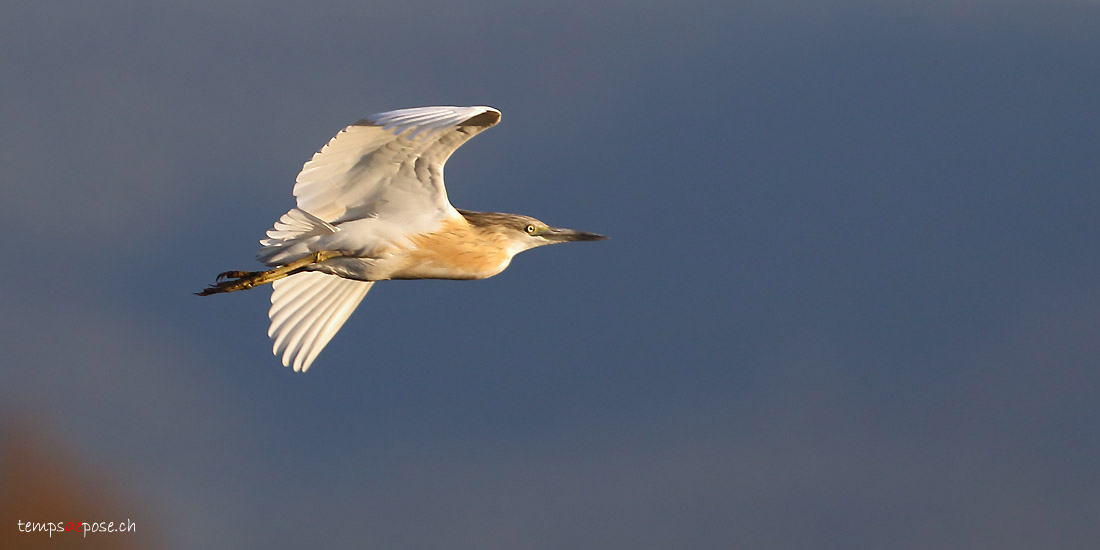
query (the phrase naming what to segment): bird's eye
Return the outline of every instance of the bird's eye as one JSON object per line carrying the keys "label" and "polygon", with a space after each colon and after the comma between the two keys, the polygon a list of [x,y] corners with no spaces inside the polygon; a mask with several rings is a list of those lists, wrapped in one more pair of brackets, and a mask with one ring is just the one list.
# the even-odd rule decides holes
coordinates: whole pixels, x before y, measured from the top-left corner
{"label": "bird's eye", "polygon": [[536,226],[532,224],[528,224],[525,228],[525,231],[529,234],[534,235],[536,230]]}

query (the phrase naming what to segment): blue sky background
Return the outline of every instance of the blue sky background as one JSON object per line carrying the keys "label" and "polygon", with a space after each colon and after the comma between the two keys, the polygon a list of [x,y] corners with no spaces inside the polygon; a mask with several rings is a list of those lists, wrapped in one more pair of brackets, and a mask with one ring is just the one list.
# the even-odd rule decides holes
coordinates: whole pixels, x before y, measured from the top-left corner
{"label": "blue sky background", "polygon": [[[0,20],[0,197],[6,260],[0,329],[0,414],[5,423],[33,431],[123,495],[124,512],[166,548],[269,547],[492,548],[1094,548],[1100,541],[1100,185],[1100,6],[1095,2],[566,2],[355,2],[11,3]],[[305,376],[279,366],[266,337],[267,289],[205,299],[192,296],[222,270],[252,268],[257,239],[292,204],[291,185],[303,162],[341,127],[372,112],[432,104],[488,104],[504,112],[502,124],[466,145],[448,164],[449,195],[457,207],[529,214],[553,224],[608,234],[612,240],[523,253],[502,276],[479,282],[422,281],[378,284]]]}

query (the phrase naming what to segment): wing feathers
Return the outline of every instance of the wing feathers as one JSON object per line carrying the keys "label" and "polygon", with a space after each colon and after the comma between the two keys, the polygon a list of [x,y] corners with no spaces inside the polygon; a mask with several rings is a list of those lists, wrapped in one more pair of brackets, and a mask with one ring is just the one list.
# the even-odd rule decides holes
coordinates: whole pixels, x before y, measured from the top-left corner
{"label": "wing feathers", "polygon": [[315,312],[311,303],[319,296],[325,296],[328,292],[326,281],[320,280],[313,284],[292,285],[288,292],[277,301],[273,292],[272,306],[268,313],[272,321],[269,330],[269,337],[275,338],[275,347],[281,349],[285,347],[283,343],[290,334],[291,330],[283,330],[294,326],[305,316]]}
{"label": "wing feathers", "polygon": [[338,297],[332,300],[322,316],[326,319],[320,323],[315,323],[303,342],[302,351],[295,359],[305,366],[310,365],[331,337],[326,335],[335,334],[358,304],[362,297],[355,298],[355,293],[361,290],[354,286],[348,286],[340,292]]}
{"label": "wing feathers", "polygon": [[357,281],[317,272],[302,272],[274,282],[269,315],[271,325],[268,334],[274,339],[273,352],[282,359],[284,366],[292,366],[295,371],[306,371],[316,357],[341,327],[372,286],[372,282]]}
{"label": "wing feathers", "polygon": [[309,252],[309,244],[315,237],[335,233],[339,230],[332,225],[305,211],[296,208],[289,211],[281,217],[267,233],[267,238],[260,240],[261,247],[257,254],[258,260],[269,265],[280,265],[288,263]]}
{"label": "wing feathers", "polygon": [[[383,218],[394,215],[407,222],[410,213],[425,217],[425,224],[440,220],[440,216],[456,216],[447,199],[441,174],[443,166],[452,153],[468,139],[500,121],[500,112],[490,107],[454,107],[446,106],[406,109],[376,114],[345,128],[306,163],[298,176],[294,190],[299,208],[331,223],[372,216]],[[421,177],[423,173],[409,168],[418,163],[428,163],[440,177]]]}

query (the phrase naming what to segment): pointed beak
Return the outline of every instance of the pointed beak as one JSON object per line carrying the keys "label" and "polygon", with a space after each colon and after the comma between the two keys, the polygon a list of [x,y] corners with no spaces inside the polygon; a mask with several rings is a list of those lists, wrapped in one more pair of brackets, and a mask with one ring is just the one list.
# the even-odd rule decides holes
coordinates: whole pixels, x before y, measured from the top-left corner
{"label": "pointed beak", "polygon": [[588,241],[606,240],[608,237],[598,234],[561,228],[549,228],[550,229],[541,235],[545,238],[555,242]]}

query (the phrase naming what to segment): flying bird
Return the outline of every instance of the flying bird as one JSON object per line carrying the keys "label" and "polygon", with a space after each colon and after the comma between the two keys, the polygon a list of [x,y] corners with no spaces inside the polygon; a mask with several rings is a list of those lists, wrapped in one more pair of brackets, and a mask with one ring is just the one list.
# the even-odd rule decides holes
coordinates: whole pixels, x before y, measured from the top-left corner
{"label": "flying bird", "polygon": [[196,294],[203,296],[245,290],[272,283],[269,336],[274,340],[273,353],[294,370],[305,372],[377,281],[408,279],[484,279],[502,272],[517,253],[548,244],[606,239],[603,235],[554,227],[528,216],[455,209],[448,200],[443,177],[444,164],[454,151],[469,139],[499,122],[500,111],[486,106],[465,107],[441,106],[397,110],[373,115],[343,129],[305,163],[292,190],[298,205],[279,218],[261,241],[257,259],[272,269],[264,271],[229,271],[219,274],[214,284]]}

